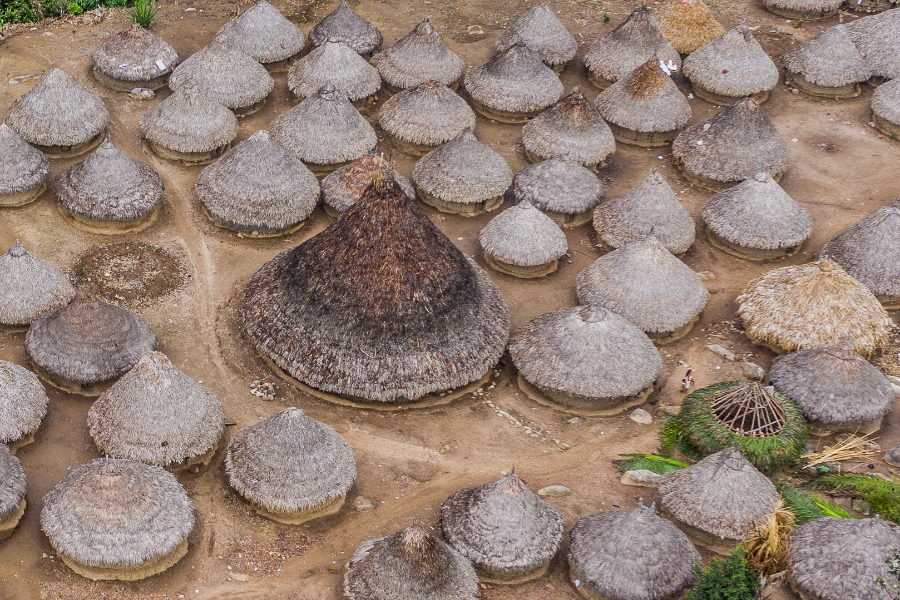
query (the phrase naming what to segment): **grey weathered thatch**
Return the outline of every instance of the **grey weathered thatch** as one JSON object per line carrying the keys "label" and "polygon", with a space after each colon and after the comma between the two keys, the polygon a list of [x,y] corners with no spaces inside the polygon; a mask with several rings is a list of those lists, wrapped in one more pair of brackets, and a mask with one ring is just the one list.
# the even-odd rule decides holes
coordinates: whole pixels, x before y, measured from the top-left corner
{"label": "grey weathered thatch", "polygon": [[844,0],[763,0],[763,5],[771,12],[777,15],[793,19],[814,20],[824,19],[833,16],[839,11]]}
{"label": "grey weathered thatch", "polygon": [[616,511],[602,512],[579,519],[570,533],[569,560],[571,578],[580,580],[579,591],[589,590],[603,598],[614,600],[659,600],[678,597],[695,579],[694,567],[702,561],[699,553],[685,534],[667,520],[657,515],[655,505],[646,508],[641,501],[633,511]]}
{"label": "grey weathered thatch", "polygon": [[900,79],[894,79],[880,86],[876,89],[872,97],[871,104],[873,119],[878,129],[893,139],[900,139]]}
{"label": "grey weathered thatch", "polygon": [[574,58],[578,47],[578,43],[547,5],[542,3],[526,12],[514,23],[507,28],[496,40],[495,45],[501,52],[518,43],[523,43],[536,53],[548,65],[560,70],[570,61]]}
{"label": "grey weathered thatch", "polygon": [[29,253],[17,240],[5,255],[0,256],[0,325],[15,326],[26,326],[47,312],[64,306],[75,296],[75,290],[64,275],[49,263]]}
{"label": "grey weathered thatch", "polygon": [[465,101],[451,89],[436,81],[430,80],[414,88],[405,90],[385,101],[380,110],[379,121],[384,130],[403,144],[404,148],[416,153],[429,151],[455,137],[466,128],[475,128],[475,114]]}
{"label": "grey weathered thatch", "polygon": [[725,33],[724,29],[715,18],[712,12],[703,0],[667,0],[653,14],[653,19],[659,31],[675,50],[683,54],[689,54],[712,41]]}
{"label": "grey weathered thatch", "polygon": [[860,92],[859,83],[867,80],[872,74],[871,68],[855,45],[845,25],[838,25],[823,31],[810,40],[804,43],[784,55],[788,81],[806,93],[817,96],[846,98],[858,96]]}
{"label": "grey weathered thatch", "polygon": [[5,123],[27,142],[50,154],[80,154],[98,143],[109,122],[109,115],[101,99],[88,92],[66,73],[56,67],[45,74],[31,90],[14,101],[5,118]]}
{"label": "grey weathered thatch", "polygon": [[40,520],[42,528],[62,561],[77,573],[94,580],[103,579],[138,580],[162,572],[176,563],[187,551],[187,539],[195,524],[194,506],[184,489],[172,474],[159,467],[128,460],[98,458],[74,469],[44,496]]}
{"label": "grey weathered thatch", "polygon": [[304,35],[298,27],[286,19],[275,7],[265,0],[260,0],[235,19],[222,26],[213,39],[229,47],[242,52],[270,69],[280,67],[303,50],[305,43]]}
{"label": "grey weathered thatch", "polygon": [[42,153],[31,146],[5,123],[0,123],[0,206],[19,206],[35,200],[45,189],[50,170],[49,161]]}
{"label": "grey weathered thatch", "polygon": [[0,444],[0,541],[10,537],[24,514],[26,502],[27,481],[25,471],[20,461],[12,454],[7,446]]}
{"label": "grey weathered thatch", "polygon": [[483,581],[512,584],[529,580],[543,575],[562,542],[563,520],[554,508],[528,489],[514,472],[496,481],[460,490],[449,496],[441,506],[441,529],[448,543],[473,563]]}
{"label": "grey weathered thatch", "polygon": [[224,430],[224,409],[214,393],[200,385],[179,369],[161,352],[156,351],[145,354],[130,371],[124,375],[91,406],[87,420],[90,434],[101,453],[111,457],[127,459],[174,469],[200,464],[208,464]]}
{"label": "grey weathered thatch", "polygon": [[142,132],[155,152],[166,158],[202,163],[213,160],[224,152],[237,135],[238,125],[235,115],[221,104],[211,99],[205,91],[194,89],[175,92],[160,104],[143,115],[140,123]]}
{"label": "grey weathered thatch", "polygon": [[361,544],[348,562],[344,580],[344,593],[349,600],[405,600],[414,598],[418,600],[474,600],[479,597],[479,584],[475,570],[468,560],[446,543],[427,533],[423,527],[414,525],[391,535],[367,541]]}
{"label": "grey weathered thatch", "polygon": [[512,275],[525,278],[539,277],[555,271],[558,265],[558,260],[568,252],[568,244],[565,234],[553,220],[532,205],[530,201],[525,200],[505,210],[492,219],[479,233],[479,240],[484,252],[486,262],[494,269]]}
{"label": "grey weathered thatch", "polygon": [[733,187],[718,193],[707,200],[701,212],[710,241],[716,246],[729,253],[754,260],[778,258],[794,253],[812,234],[813,223],[811,215],[805,207],[792,198],[767,173],[761,172]]}
{"label": "grey weathered thatch", "polygon": [[674,141],[672,147],[675,163],[690,181],[717,192],[763,171],[778,180],[791,164],[790,150],[763,109],[752,98],[744,98],[706,120],[686,128]]}
{"label": "grey weathered thatch", "polygon": [[605,164],[605,159],[615,151],[615,141],[609,127],[595,107],[588,101],[579,89],[575,88],[570,94],[526,123],[523,128],[523,143],[526,155],[532,162],[539,162],[564,153],[584,166],[594,170]]}
{"label": "grey weathered thatch", "polygon": [[309,40],[313,46],[319,46],[329,41],[339,41],[345,43],[358,53],[362,55],[369,55],[381,45],[383,41],[382,34],[375,25],[360,16],[350,8],[345,0],[310,31]]}
{"label": "grey weathered thatch", "polygon": [[562,96],[564,88],[556,73],[542,62],[539,56],[523,44],[519,43],[494,56],[486,63],[465,73],[464,85],[472,101],[474,108],[487,117],[498,121],[515,123],[524,122],[555,102]]}
{"label": "grey weathered thatch", "polygon": [[895,79],[900,78],[900,44],[896,43],[900,35],[900,7],[859,19],[847,25],[848,32],[871,70],[874,77],[889,79]]}
{"label": "grey weathered thatch", "polygon": [[320,191],[318,180],[304,164],[271,139],[267,131],[261,130],[239,144],[219,160],[202,170],[195,187],[199,198],[210,217],[219,225],[242,232],[260,235],[270,235],[294,229],[310,216],[318,202]]}
{"label": "grey weathered thatch", "polygon": [[[382,168],[386,168],[387,164],[382,156],[369,153],[329,174],[321,180],[321,193],[325,211],[332,216],[337,216],[351,207],[361,198],[366,190],[371,184],[377,171]],[[414,188],[408,179],[394,170],[392,176],[409,200],[414,201],[416,196]]]}
{"label": "grey weathered thatch", "polygon": [[117,90],[130,91],[136,87],[152,89],[159,89],[165,85],[169,75],[180,61],[179,55],[171,45],[139,25],[133,24],[128,28],[112,36],[92,53],[91,57],[94,67],[93,71],[96,78],[104,84]]}
{"label": "grey weathered thatch", "polygon": [[294,64],[288,74],[288,88],[299,98],[306,98],[314,95],[324,85],[329,82],[354,102],[363,100],[376,93],[381,88],[381,78],[377,70],[345,43],[336,41],[328,41],[313,50]]}
{"label": "grey weathered thatch", "polygon": [[529,200],[532,205],[545,213],[563,227],[577,227],[591,220],[593,209],[606,197],[606,190],[599,178],[587,169],[564,154],[527,167],[518,173],[513,180],[513,192],[517,201]]}
{"label": "grey weathered thatch", "polygon": [[593,225],[603,243],[615,249],[631,241],[643,239],[652,233],[668,251],[676,255],[683,255],[695,241],[695,223],[678,200],[676,194],[658,171],[655,170],[620,197],[604,203],[594,210]]}
{"label": "grey weathered thatch", "polygon": [[455,89],[466,65],[463,59],[447,47],[436,30],[431,25],[427,17],[408,34],[393,44],[384,51],[373,56],[372,61],[387,86],[396,90],[418,86],[428,80],[434,80]]}
{"label": "grey weathered thatch", "polygon": [[[14,450],[31,442],[46,413],[49,400],[39,378],[27,369],[14,363],[0,360],[0,444],[6,444]],[[5,516],[0,507],[0,522]],[[0,477],[0,483],[4,478]]]}
{"label": "grey weathered thatch", "polygon": [[299,409],[291,407],[237,432],[230,443],[225,459],[225,467],[231,487],[255,506],[260,513],[277,521],[295,524],[337,512],[355,481],[357,472],[352,449],[336,431],[327,425],[312,419]]}
{"label": "grey weathered thatch", "polygon": [[413,180],[420,197],[425,202],[445,212],[452,212],[472,216],[493,210],[502,204],[503,195],[513,181],[512,172],[505,160],[491,148],[478,140],[471,129],[465,129],[450,141],[427,154],[416,163],[413,170]]}
{"label": "grey weathered thatch", "polygon": [[601,306],[626,318],[651,337],[660,341],[672,341],[688,333],[706,304],[709,294],[699,275],[670,253],[653,235],[644,239],[631,242],[599,258],[578,275],[576,289],[579,300],[582,304]]}

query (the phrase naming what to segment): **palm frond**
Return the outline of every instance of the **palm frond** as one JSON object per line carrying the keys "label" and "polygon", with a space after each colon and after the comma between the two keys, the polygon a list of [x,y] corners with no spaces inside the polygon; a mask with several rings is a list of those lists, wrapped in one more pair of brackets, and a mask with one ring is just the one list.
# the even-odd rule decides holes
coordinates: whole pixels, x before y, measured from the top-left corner
{"label": "palm frond", "polygon": [[876,476],[844,473],[823,477],[817,480],[813,485],[816,489],[824,489],[846,491],[855,493],[869,504],[874,512],[887,519],[900,523],[900,480],[895,475],[889,480]]}
{"label": "palm frond", "polygon": [[795,518],[792,512],[786,509],[783,500],[779,500],[776,504],[772,513],[767,516],[765,522],[754,530],[742,543],[746,555],[747,565],[765,577],[786,570],[791,547],[791,535]]}
{"label": "palm frond", "polygon": [[628,459],[614,461],[615,466],[621,472],[646,469],[658,474],[663,474],[688,467],[690,465],[661,456],[649,454],[624,454]]}

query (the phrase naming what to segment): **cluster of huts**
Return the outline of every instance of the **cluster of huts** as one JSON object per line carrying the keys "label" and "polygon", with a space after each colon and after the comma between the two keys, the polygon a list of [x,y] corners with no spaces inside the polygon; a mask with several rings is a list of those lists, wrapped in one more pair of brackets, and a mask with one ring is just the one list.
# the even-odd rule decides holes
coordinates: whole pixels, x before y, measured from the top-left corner
{"label": "cluster of huts", "polygon": [[[777,181],[792,163],[787,146],[762,107],[781,73],[744,24],[725,31],[701,0],[668,0],[653,13],[640,7],[611,32],[591,42],[584,58],[592,83],[603,90],[593,103],[577,88],[566,94],[558,73],[575,57],[578,44],[545,4],[532,9],[497,38],[495,56],[470,72],[426,19],[386,50],[379,29],[343,3],[311,30],[308,39],[264,0],[222,28],[209,45],[183,61],[168,43],[136,25],[115,35],[92,53],[96,79],[114,89],[136,93],[168,86],[173,93],[144,114],[140,126],[148,147],[162,159],[207,165],[196,180],[196,193],[213,223],[251,237],[285,235],[302,226],[320,202],[335,220],[325,231],[274,257],[254,274],[241,293],[241,319],[248,338],[271,365],[319,397],[365,406],[410,404],[457,391],[485,379],[507,350],[525,393],[539,401],[578,413],[612,415],[645,401],[664,368],[658,346],[684,336],[693,328],[709,297],[705,284],[680,258],[694,244],[697,225],[656,170],[619,198],[610,198],[597,174],[618,144],[670,145],[683,177],[713,193],[702,209],[702,228],[714,248],[748,260],[774,260],[794,254],[812,234],[813,218]],[[682,451],[700,462],[662,477],[659,505],[593,515],[579,520],[570,533],[569,565],[574,586],[602,598],[671,599],[693,583],[696,545],[727,553],[765,521],[780,497],[766,473],[795,461],[810,434],[877,429],[895,400],[890,382],[866,360],[888,342],[900,304],[900,202],[874,212],[827,243],[814,263],[777,267],[751,283],[737,301],[748,338],[781,354],[766,383],[726,382],[691,394],[683,409],[707,415],[713,429],[683,433]],[[26,474],[12,452],[32,440],[49,405],[41,380],[72,393],[97,396],[88,414],[89,432],[103,457],[72,470],[45,498],[40,522],[62,561],[91,579],[139,579],[163,571],[185,555],[195,509],[174,474],[206,468],[221,442],[226,415],[218,398],[156,350],[156,335],[135,312],[77,294],[65,276],[17,242],[0,260],[0,325],[22,329],[31,369],[0,361],[0,538],[12,532],[25,510]],[[564,531],[561,516],[514,475],[456,492],[441,507],[441,538],[419,525],[362,544],[347,565],[343,592],[351,599],[476,598],[480,580],[513,584],[542,575],[559,549]],[[103,234],[136,231],[153,222],[166,189],[154,168],[123,153],[108,137],[109,116],[103,102],[57,68],[14,103],[0,128],[0,207],[34,201],[48,187],[49,157],[91,153],[51,182],[60,207],[70,224]],[[231,488],[266,517],[293,525],[338,512],[357,477],[352,449],[336,431],[290,407],[236,433],[224,453]],[[892,137],[900,130],[900,10],[888,10],[826,31],[785,55],[789,82],[807,94],[842,98],[856,95],[862,81],[879,86],[871,102],[877,126]],[[793,539],[793,582],[810,599],[876,598],[874,580],[900,535],[883,521],[820,518],[798,528]],[[509,310],[491,277],[436,227],[414,199],[445,212],[469,217],[498,209],[510,192],[516,203],[493,218],[479,234],[485,262],[495,271],[527,280],[552,274],[569,248],[564,230],[591,223],[606,253],[577,275],[578,305],[538,316],[510,334]],[[475,134],[476,112],[493,120],[520,124],[530,166],[517,173]],[[355,106],[383,89],[392,95],[381,106],[378,124],[397,147],[419,158],[408,181],[375,151],[379,137]],[[278,71],[300,103],[234,147],[239,118],[262,109]],[[841,0],[764,0],[770,11],[805,19],[831,15]],[[689,100],[672,78],[680,71],[698,98],[726,108],[694,126]],[[764,453],[741,440],[774,437]]]}

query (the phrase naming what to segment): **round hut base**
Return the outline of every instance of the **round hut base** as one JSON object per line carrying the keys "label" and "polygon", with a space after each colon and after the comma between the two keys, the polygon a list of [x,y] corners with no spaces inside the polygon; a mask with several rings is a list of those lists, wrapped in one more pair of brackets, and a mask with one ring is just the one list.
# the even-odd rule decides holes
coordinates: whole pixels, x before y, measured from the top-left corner
{"label": "round hut base", "polygon": [[344,212],[338,210],[323,200],[322,206],[325,213],[329,216],[333,218],[338,218]]}
{"label": "round hut base", "polygon": [[665,332],[643,332],[658,346],[665,345],[676,341],[687,335],[693,328],[699,320],[700,316],[699,314],[692,318],[689,322],[671,331]]}
{"label": "round hut base", "polygon": [[142,563],[125,567],[108,567],[85,565],[57,549],[57,555],[70,569],[79,575],[95,581],[107,580],[135,581],[144,579],[163,572],[177,563],[187,553],[189,540],[185,539],[171,553],[161,556],[152,558]]}
{"label": "round hut base", "polygon": [[504,123],[525,123],[541,112],[545,107],[537,110],[521,112],[505,111],[489,107],[470,96],[472,107],[478,112],[489,119]]}
{"label": "round hut base", "polygon": [[[528,161],[532,163],[538,163],[552,158],[557,155],[554,154],[543,156],[537,154],[525,147],[525,155]],[[593,163],[586,163],[580,162],[578,163],[595,173],[598,173],[600,169],[608,166],[608,162],[605,160],[600,160]]]}
{"label": "round hut base", "polygon": [[[689,182],[715,192],[726,190],[740,183],[740,180],[728,181],[721,181],[709,178],[692,172],[687,166],[683,164],[680,158],[676,157],[673,160],[673,165],[677,167],[682,176]],[[781,172],[771,175],[776,182],[780,180],[783,174]]]}
{"label": "round hut base", "polygon": [[590,398],[566,393],[534,385],[526,380],[522,375],[518,373],[517,380],[520,390],[531,399],[543,405],[563,412],[585,416],[613,416],[643,403],[653,391],[653,387],[649,386],[637,395],[612,398]]}
{"label": "round hut base", "polygon": [[27,332],[31,324],[8,324],[0,323],[0,331],[15,333],[20,333]]}
{"label": "round hut base", "polygon": [[175,475],[186,472],[195,474],[207,468],[211,462],[219,446],[220,440],[217,440],[213,447],[202,454],[188,458],[178,463],[168,465],[163,468]]}
{"label": "round hut base", "polygon": [[743,96],[731,96],[719,94],[705,88],[695,82],[692,82],[692,88],[695,96],[713,104],[723,106],[729,106],[745,97],[750,97],[759,104],[765,102],[769,97],[769,91],[754,93]]}
{"label": "round hut base", "polygon": [[[889,137],[894,140],[900,140],[900,124],[894,123],[877,114],[873,113],[873,121],[877,129]],[[2,203],[1,199],[0,203]]]}
{"label": "round hut base", "polygon": [[387,137],[393,144],[395,146],[404,153],[413,156],[422,156],[432,151],[447,141],[441,142],[434,145],[428,144],[420,144],[405,140],[385,130],[385,133]]}
{"label": "round hut base", "polygon": [[740,542],[740,540],[719,537],[693,526],[687,524],[674,517],[665,505],[660,508],[660,515],[669,520],[688,536],[691,541],[695,544],[722,556],[730,556]]}
{"label": "round hut base", "polygon": [[6,444],[11,454],[15,454],[17,450],[18,450],[34,442],[35,438],[35,430],[24,435],[17,439],[6,442]]}
{"label": "round hut base", "polygon": [[23,206],[36,200],[47,188],[46,182],[42,182],[41,184],[31,189],[5,194],[0,194],[0,206],[5,207],[12,207]]}
{"label": "round hut base", "polygon": [[[387,92],[389,96],[392,96],[403,91],[417,87],[417,85],[406,87],[399,87],[387,82],[383,77],[382,79],[381,90]],[[459,88],[459,77],[445,86],[456,92]]]}
{"label": "round hut base", "polygon": [[261,63],[269,73],[280,73],[289,71],[291,67],[300,57],[302,50],[301,51],[287,58],[280,60],[265,63]]}
{"label": "round hut base", "polygon": [[69,211],[60,205],[57,206],[65,221],[77,228],[90,233],[105,235],[116,235],[143,231],[151,226],[158,219],[161,203],[155,206],[143,216],[137,219],[120,221],[116,220],[94,219],[87,218]]}
{"label": "round hut base", "polygon": [[182,152],[168,148],[149,139],[148,144],[153,152],[162,158],[169,160],[183,163],[187,165],[199,165],[211,163],[217,159],[230,148],[231,142],[208,151],[196,152]]}
{"label": "round hut base", "polygon": [[166,85],[169,77],[169,73],[147,80],[143,80],[127,81],[114,78],[106,74],[101,72],[96,67],[92,69],[93,76],[102,84],[112,89],[120,91],[129,92],[136,88],[144,88],[152,90],[158,90]]}
{"label": "round hut base", "polygon": [[792,591],[802,600],[820,600],[821,597],[808,592],[801,587],[794,581],[793,577],[788,577],[788,584]]}
{"label": "round hut base", "polygon": [[581,213],[569,214],[550,211],[542,211],[545,215],[549,217],[558,225],[563,228],[568,229],[579,227],[587,223],[592,222],[594,209],[592,208],[587,211]]}
{"label": "round hut base", "polygon": [[793,10],[780,7],[774,6],[772,2],[768,0],[764,0],[763,4],[768,11],[779,16],[792,19],[814,21],[830,18],[838,13],[840,6],[832,8],[825,8],[817,10],[810,10],[806,11],[800,10]]}
{"label": "round hut base", "polygon": [[549,571],[550,561],[548,563],[534,569],[525,572],[505,573],[499,573],[487,571],[477,567],[476,569],[480,581],[486,583],[502,585],[517,585],[537,579],[545,575]]}
{"label": "round hut base", "polygon": [[336,163],[324,164],[313,163],[303,160],[302,162],[309,168],[311,172],[319,178],[323,177],[344,166],[348,165],[354,161],[350,160]]}
{"label": "round hut base", "polygon": [[331,500],[320,506],[305,511],[289,512],[281,512],[268,510],[258,505],[253,504],[254,510],[262,516],[269,519],[283,524],[292,525],[299,525],[315,519],[322,518],[336,514],[340,511],[345,503],[346,497],[342,496]]}
{"label": "round hut base", "polygon": [[94,137],[82,143],[68,146],[48,146],[36,144],[32,144],[32,146],[44,153],[49,158],[66,158],[78,156],[92,150],[101,144],[106,137],[107,132],[105,127]]}
{"label": "round hut base", "polygon": [[13,533],[24,514],[26,507],[26,499],[23,498],[12,513],[4,519],[0,520],[0,541],[8,539]]}
{"label": "round hut base", "polygon": [[90,397],[100,396],[110,388],[118,378],[104,382],[82,384],[68,380],[51,373],[36,365],[32,361],[31,365],[32,371],[39,376],[42,380],[56,388],[69,393]]}
{"label": "round hut base", "polygon": [[232,108],[228,107],[234,114],[238,118],[246,117],[261,110],[265,103],[267,98],[267,96],[248,106],[236,107]]}
{"label": "round hut base", "polygon": [[711,245],[728,254],[744,259],[756,261],[781,259],[793,255],[804,243],[793,246],[783,248],[769,249],[763,249],[744,247],[733,243],[723,238],[717,234],[708,226],[704,226],[704,230]]}
{"label": "round hut base", "polygon": [[460,203],[448,201],[440,199],[433,195],[416,186],[416,191],[423,202],[437,209],[442,212],[461,215],[468,217],[474,217],[494,210],[503,204],[503,194],[476,202],[470,203]]}
{"label": "round hut base", "polygon": [[843,423],[826,423],[815,420],[807,420],[808,423],[809,435],[817,437],[826,437],[834,434],[843,433],[847,433],[863,435],[873,434],[881,428],[883,418],[879,418],[871,421],[854,421]]}
{"label": "round hut base", "polygon": [[614,84],[617,80],[613,80],[596,73],[592,70],[588,69],[588,73],[587,77],[589,82],[600,90],[604,90]]}
{"label": "round hut base", "polygon": [[642,132],[631,130],[608,121],[608,124],[616,141],[630,145],[647,146],[655,147],[668,145],[676,138],[683,128],[678,128],[672,131],[656,132]]}
{"label": "round hut base", "polygon": [[280,229],[263,225],[249,226],[239,224],[224,218],[219,218],[210,213],[204,204],[203,212],[215,226],[231,231],[236,233],[238,237],[246,239],[259,239],[283,237],[292,234],[305,226],[309,220],[309,217],[299,222]]}
{"label": "round hut base", "polygon": [[[569,578],[579,595],[590,600],[615,600],[617,599],[602,595],[575,573],[570,566],[569,571]],[[575,585],[576,580],[580,581],[579,585]],[[677,600],[681,600],[681,596],[675,599]]]}
{"label": "round hut base", "polygon": [[523,279],[540,278],[556,271],[558,267],[558,259],[554,259],[548,262],[537,265],[523,266],[509,263],[485,253],[484,256],[485,261],[490,267],[499,272]]}
{"label": "round hut base", "polygon": [[839,99],[848,99],[857,97],[860,93],[860,86],[858,82],[854,82],[848,85],[833,87],[820,86],[809,81],[803,74],[787,71],[785,74],[785,81],[787,85],[792,85],[801,91],[812,96]]}

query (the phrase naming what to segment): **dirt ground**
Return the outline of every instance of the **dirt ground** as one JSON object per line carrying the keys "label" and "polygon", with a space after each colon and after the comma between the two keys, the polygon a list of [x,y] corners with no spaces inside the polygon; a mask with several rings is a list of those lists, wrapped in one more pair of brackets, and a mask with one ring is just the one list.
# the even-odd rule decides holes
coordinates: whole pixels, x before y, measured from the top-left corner
{"label": "dirt ground", "polygon": [[[344,510],[332,518],[297,527],[281,526],[257,516],[227,488],[220,449],[207,473],[181,478],[198,510],[188,555],[166,573],[138,583],[91,583],[61,565],[39,525],[40,498],[71,469],[99,455],[85,427],[90,400],[49,389],[51,407],[34,443],[18,452],[29,476],[28,509],[15,536],[0,545],[0,600],[59,599],[217,598],[322,600],[339,597],[345,561],[362,541],[393,532],[416,521],[436,526],[440,502],[457,489],[495,479],[513,467],[532,489],[563,483],[572,494],[551,500],[569,529],[578,518],[603,510],[628,509],[656,499],[656,490],[622,486],[611,462],[622,453],[655,450],[658,422],[681,401],[680,380],[690,367],[699,386],[741,377],[741,369],[703,349],[715,342],[768,369],[774,355],[748,343],[735,322],[735,298],[751,279],[781,264],[808,262],[831,236],[900,195],[900,146],[868,126],[872,88],[865,86],[859,98],[843,102],[816,100],[792,94],[780,83],[765,108],[792,150],[793,165],[780,183],[812,212],[813,238],[795,257],[774,264],[746,262],[713,249],[702,234],[683,260],[695,270],[712,272],[710,301],[698,326],[683,340],[661,348],[667,367],[660,391],[643,406],[655,417],[652,425],[640,425],[622,416],[565,423],[572,415],[536,405],[516,389],[514,371],[504,363],[482,393],[470,394],[443,407],[393,412],[369,411],[337,406],[303,394],[270,372],[239,334],[234,317],[236,294],[265,260],[323,230],[333,221],[318,208],[307,226],[283,239],[242,239],[211,224],[201,210],[193,187],[201,168],[177,165],[156,157],[140,142],[139,117],[169,93],[144,102],[104,88],[90,76],[90,52],[126,24],[122,10],[33,27],[17,27],[0,48],[0,115],[37,80],[10,85],[9,80],[60,67],[104,100],[112,118],[111,137],[125,152],[154,166],[166,184],[162,218],[143,232],[113,238],[82,232],[63,221],[51,190],[27,207],[0,210],[0,248],[5,250],[18,238],[32,252],[54,263],[80,287],[141,312],[159,337],[160,347],[181,369],[216,392],[227,411],[226,435],[288,406],[298,406],[338,430],[354,448],[360,476]],[[491,56],[496,34],[534,3],[530,2],[362,0],[352,6],[382,29],[387,47],[429,14],[451,47],[473,68]],[[574,277],[600,255],[590,226],[567,231],[571,255],[554,275],[528,282],[489,271],[509,306],[514,328],[541,313],[575,305]],[[154,31],[187,57],[210,41],[220,26],[249,5],[205,0],[164,1]],[[672,168],[670,151],[620,145],[605,173],[609,198],[620,196],[652,169],[659,169],[696,221],[709,194],[686,183]],[[613,0],[547,0],[582,44],[577,61],[561,75],[568,91],[577,84],[593,99],[599,92],[587,84],[581,58],[589,41],[618,25],[638,3]],[[754,0],[729,0],[712,6],[723,24],[731,27],[744,19],[773,58],[842,20],[857,18],[849,14],[799,28],[763,10]],[[513,589],[486,585],[483,596],[489,599],[558,600],[578,598],[565,573],[564,547],[548,577]],[[478,116],[477,135],[507,159],[515,172],[525,167],[520,125],[495,124]],[[468,219],[423,208],[450,239],[484,266],[476,236],[492,215]],[[294,105],[283,72],[263,111],[240,121],[239,142]],[[275,3],[307,33],[337,2]],[[22,333],[0,332],[0,358],[26,365]],[[276,384],[277,400],[268,403],[250,394],[250,383],[257,379]],[[900,428],[892,414],[878,439],[885,451],[900,442]],[[400,171],[409,177],[414,160],[382,142],[378,148],[393,156]],[[718,108],[693,98],[694,123],[714,114]],[[900,374],[896,348],[878,362],[885,370]],[[375,503],[375,511],[357,512],[352,506],[359,495]],[[385,94],[362,110],[374,124]],[[52,160],[53,176],[79,159]],[[887,464],[874,460],[878,471],[889,472]],[[772,597],[793,598],[782,590]]]}

